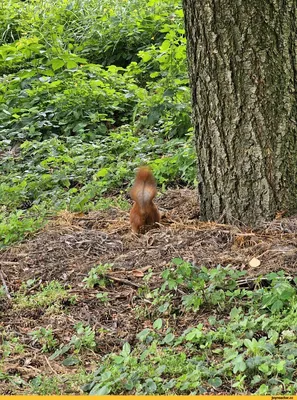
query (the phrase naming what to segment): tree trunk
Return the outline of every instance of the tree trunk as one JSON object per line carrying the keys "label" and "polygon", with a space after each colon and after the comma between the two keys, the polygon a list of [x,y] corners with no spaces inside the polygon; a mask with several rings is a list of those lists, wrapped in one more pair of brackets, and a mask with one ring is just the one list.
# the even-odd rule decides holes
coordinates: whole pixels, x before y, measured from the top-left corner
{"label": "tree trunk", "polygon": [[188,59],[199,172],[199,193],[202,220],[219,220],[227,223],[239,221],[251,225],[273,218],[278,211],[286,211],[289,215],[297,211],[297,188],[296,184],[297,150],[297,0],[255,0],[251,1],[233,0],[183,0],[188,48]]}

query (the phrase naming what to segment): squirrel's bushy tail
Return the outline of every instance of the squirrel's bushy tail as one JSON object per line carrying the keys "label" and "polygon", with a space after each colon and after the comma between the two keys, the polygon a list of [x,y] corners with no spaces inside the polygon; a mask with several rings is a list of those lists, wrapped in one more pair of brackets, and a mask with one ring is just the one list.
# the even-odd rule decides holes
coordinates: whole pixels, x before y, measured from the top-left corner
{"label": "squirrel's bushy tail", "polygon": [[151,202],[157,193],[156,185],[155,180],[151,171],[148,167],[140,167],[137,172],[134,184],[130,192],[131,197],[135,202],[139,204],[140,207],[145,208],[147,204],[151,203]]}

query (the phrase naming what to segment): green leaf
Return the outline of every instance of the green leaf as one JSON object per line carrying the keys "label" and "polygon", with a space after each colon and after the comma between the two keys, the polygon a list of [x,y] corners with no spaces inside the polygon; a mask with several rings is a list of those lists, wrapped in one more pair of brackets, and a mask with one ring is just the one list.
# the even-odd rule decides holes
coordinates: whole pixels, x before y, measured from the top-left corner
{"label": "green leaf", "polygon": [[105,371],[101,376],[101,380],[104,381],[106,381],[110,379],[112,375],[110,371]]}
{"label": "green leaf", "polygon": [[166,97],[173,97],[174,93],[175,95],[175,90],[171,89],[166,89],[164,92],[163,96]]}
{"label": "green leaf", "polygon": [[122,364],[124,361],[124,357],[122,356],[115,356],[113,360],[115,363],[116,364]]}
{"label": "green leaf", "polygon": [[123,357],[127,357],[130,353],[131,351],[131,347],[129,343],[127,342],[123,345],[123,349],[121,353],[121,354]]}
{"label": "green leaf", "polygon": [[73,357],[69,357],[67,358],[61,363],[65,366],[71,366],[79,364],[79,362],[80,362],[78,358]]}
{"label": "green leaf", "polygon": [[257,368],[260,370],[260,371],[266,374],[268,374],[270,370],[269,365],[264,363],[262,364]]}
{"label": "green leaf", "polygon": [[168,307],[169,307],[169,303],[167,302],[166,302],[158,308],[158,311],[162,313],[166,311],[167,311]]}
{"label": "green leaf", "polygon": [[281,300],[276,300],[273,304],[271,308],[271,312],[274,312],[272,313],[280,311],[283,307],[284,304],[283,303]]}
{"label": "green leaf", "polygon": [[238,355],[232,362],[234,366],[233,369],[233,373],[241,372],[245,371],[246,367],[246,364],[243,359],[243,355]]}
{"label": "green leaf", "polygon": [[53,59],[51,62],[52,67],[55,72],[57,70],[64,66],[65,62],[64,60],[57,58],[58,59]]}
{"label": "green leaf", "polygon": [[160,49],[162,52],[166,52],[169,48],[171,44],[172,43],[168,40],[164,40],[161,46],[160,45]]}
{"label": "green leaf", "polygon": [[240,308],[235,307],[233,308],[232,309],[230,313],[230,316],[231,320],[236,320],[240,315],[242,311],[242,309]]}
{"label": "green leaf", "polygon": [[154,72],[150,74],[151,79],[152,78],[155,78],[159,76],[160,74],[160,72]]}
{"label": "green leaf", "polygon": [[162,375],[164,371],[165,373],[166,369],[166,365],[160,365],[155,371],[155,375],[158,376]]}
{"label": "green leaf", "polygon": [[162,344],[163,343],[167,344],[172,343],[173,339],[174,341],[174,335],[172,333],[168,333],[170,334],[167,334],[163,340]]}
{"label": "green leaf", "polygon": [[152,55],[148,53],[150,52],[140,52],[140,56],[143,62],[148,62],[150,59],[151,61]]}
{"label": "green leaf", "polygon": [[50,76],[50,77],[55,76],[55,75],[52,69],[39,69],[39,72],[41,75]]}
{"label": "green leaf", "polygon": [[61,355],[66,354],[64,353],[68,352],[71,347],[71,344],[66,344],[68,345],[65,345],[55,351],[49,358],[49,360],[53,360]]}
{"label": "green leaf", "polygon": [[212,378],[208,380],[208,383],[212,386],[216,388],[220,387],[222,385],[222,381],[220,377],[214,377],[216,378]]}
{"label": "green leaf", "polygon": [[99,170],[94,176],[94,178],[103,178],[108,174],[109,170],[108,168],[103,168]]}
{"label": "green leaf", "polygon": [[184,260],[180,258],[174,258],[173,260],[172,258],[172,263],[178,266],[184,263]]}
{"label": "green leaf", "polygon": [[145,381],[145,388],[147,393],[152,393],[156,392],[157,388],[156,383],[150,378]]}
{"label": "green leaf", "polygon": [[193,329],[186,335],[186,339],[187,341],[191,341],[195,338],[198,338],[202,336],[202,332],[201,331],[197,331],[197,329],[193,328],[195,329]]}
{"label": "green leaf", "polygon": [[19,77],[24,79],[32,77],[36,75],[36,71],[28,70],[24,71],[23,71],[18,74]]}
{"label": "green leaf", "polygon": [[253,386],[259,383],[259,381],[260,383],[262,379],[260,375],[255,375],[252,380],[251,383],[252,387]]}
{"label": "green leaf", "polygon": [[162,326],[163,322],[161,318],[160,318],[156,320],[155,321],[153,325],[153,328],[158,330],[162,328]]}
{"label": "green leaf", "polygon": [[62,34],[64,30],[64,26],[60,24],[60,26],[59,24],[56,28],[58,33],[61,34]]}
{"label": "green leaf", "polygon": [[90,391],[90,395],[106,395],[110,393],[110,387],[107,385],[106,385],[102,387],[101,388],[101,384],[96,384],[93,389]]}
{"label": "green leaf", "polygon": [[266,384],[262,384],[256,393],[256,394],[261,395],[265,395],[269,392],[269,388]]}
{"label": "green leaf", "polygon": [[137,338],[141,341],[144,341],[148,336],[151,332],[152,331],[148,328],[146,328],[137,334]]}
{"label": "green leaf", "polygon": [[281,373],[285,372],[285,368],[286,362],[285,360],[282,360],[276,364],[276,368],[278,373]]}
{"label": "green leaf", "polygon": [[67,62],[67,69],[72,69],[76,68],[78,64],[74,61],[72,60],[68,61]]}

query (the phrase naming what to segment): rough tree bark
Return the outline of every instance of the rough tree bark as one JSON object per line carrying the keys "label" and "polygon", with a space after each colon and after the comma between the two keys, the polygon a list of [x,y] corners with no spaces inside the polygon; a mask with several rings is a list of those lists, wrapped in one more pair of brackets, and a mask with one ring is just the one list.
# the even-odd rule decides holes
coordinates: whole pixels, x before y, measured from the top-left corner
{"label": "rough tree bark", "polygon": [[205,220],[218,220],[229,223],[239,221],[251,225],[273,218],[278,211],[287,211],[289,215],[297,211],[297,188],[296,184],[297,152],[297,0],[254,0],[250,1],[236,0],[183,0],[188,51],[188,60],[192,99],[199,173],[199,192],[201,212],[201,218]]}

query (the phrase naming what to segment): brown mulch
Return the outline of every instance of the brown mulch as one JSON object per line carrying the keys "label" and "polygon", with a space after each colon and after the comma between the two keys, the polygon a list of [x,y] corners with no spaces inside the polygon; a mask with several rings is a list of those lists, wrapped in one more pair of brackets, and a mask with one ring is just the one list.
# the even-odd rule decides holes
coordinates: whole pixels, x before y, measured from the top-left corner
{"label": "brown mulch", "polygon": [[[136,334],[151,323],[135,315],[135,310],[139,304],[137,294],[139,287],[143,286],[143,276],[149,268],[154,272],[150,284],[157,288],[160,283],[160,273],[174,257],[179,257],[196,265],[213,268],[219,265],[231,265],[233,269],[246,270],[249,278],[280,270],[294,276],[297,263],[297,218],[292,218],[276,220],[255,230],[213,223],[201,222],[197,218],[199,213],[195,191],[187,189],[170,190],[157,200],[162,214],[161,226],[138,236],[131,233],[128,213],[114,208],[107,211],[79,214],[62,212],[41,231],[27,241],[0,252],[0,285],[5,284],[7,288],[7,299],[0,302],[0,329],[10,332],[19,337],[26,347],[26,352],[18,358],[8,357],[5,366],[5,372],[11,374],[18,373],[25,381],[42,372],[50,374],[54,371],[66,370],[56,359],[50,362],[29,337],[28,332],[43,326],[52,328],[60,343],[66,343],[73,334],[73,327],[79,320],[97,328],[98,347],[92,356],[94,363],[103,355],[121,348],[124,342],[128,341],[133,344]],[[22,283],[34,278],[36,283],[32,293],[39,289],[41,284],[54,280],[70,285],[72,293],[78,297],[75,305],[66,305],[67,313],[51,314],[41,309],[17,310],[11,307],[10,297],[19,289]],[[85,289],[83,281],[92,267],[106,263],[113,263],[113,268],[109,275],[110,283],[106,290],[111,301],[106,305],[96,298],[97,289]],[[178,322],[180,331],[198,320],[189,320],[184,316]],[[249,261],[255,257],[262,263],[257,267],[249,267]],[[0,385],[0,394],[10,393],[6,387]],[[86,356],[84,367],[92,369]]]}

